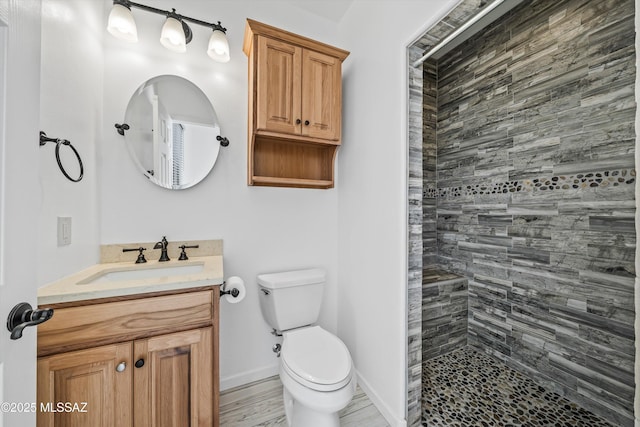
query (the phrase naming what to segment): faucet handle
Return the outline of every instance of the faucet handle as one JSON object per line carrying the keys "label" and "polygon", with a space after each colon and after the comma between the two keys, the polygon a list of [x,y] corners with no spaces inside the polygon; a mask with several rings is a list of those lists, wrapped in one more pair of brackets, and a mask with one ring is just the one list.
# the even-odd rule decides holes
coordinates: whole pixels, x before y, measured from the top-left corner
{"label": "faucet handle", "polygon": [[199,248],[199,245],[192,245],[190,246],[186,245],[182,245],[178,247],[183,250],[181,252],[178,260],[188,260],[188,257],[186,253],[185,249],[190,248]]}
{"label": "faucet handle", "polygon": [[135,251],[139,251],[139,254],[137,259],[135,262],[136,264],[141,263],[146,263],[147,261],[144,256],[143,252],[147,249],[143,247],[138,247],[140,248],[125,248],[121,251],[126,252]]}

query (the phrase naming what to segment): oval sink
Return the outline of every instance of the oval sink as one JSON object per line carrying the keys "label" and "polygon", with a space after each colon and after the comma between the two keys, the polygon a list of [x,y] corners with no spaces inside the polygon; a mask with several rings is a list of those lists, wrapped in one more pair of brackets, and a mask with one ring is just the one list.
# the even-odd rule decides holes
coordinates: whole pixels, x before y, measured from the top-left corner
{"label": "oval sink", "polygon": [[108,269],[98,274],[78,282],[79,285],[136,280],[177,276],[183,276],[202,272],[204,267],[204,263],[192,263],[184,265],[162,266],[155,265],[151,266],[135,266],[124,268],[120,268]]}

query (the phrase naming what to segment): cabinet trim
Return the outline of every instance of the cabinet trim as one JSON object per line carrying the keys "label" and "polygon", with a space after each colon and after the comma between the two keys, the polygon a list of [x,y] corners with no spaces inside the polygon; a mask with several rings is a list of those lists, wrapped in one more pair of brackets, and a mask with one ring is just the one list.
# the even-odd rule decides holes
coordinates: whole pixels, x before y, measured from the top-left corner
{"label": "cabinet trim", "polygon": [[243,47],[243,51],[248,57],[250,53],[255,39],[253,37],[259,35],[280,40],[332,56],[344,61],[350,52],[321,42],[280,29],[251,19],[247,18],[247,23],[245,27],[245,31]]}

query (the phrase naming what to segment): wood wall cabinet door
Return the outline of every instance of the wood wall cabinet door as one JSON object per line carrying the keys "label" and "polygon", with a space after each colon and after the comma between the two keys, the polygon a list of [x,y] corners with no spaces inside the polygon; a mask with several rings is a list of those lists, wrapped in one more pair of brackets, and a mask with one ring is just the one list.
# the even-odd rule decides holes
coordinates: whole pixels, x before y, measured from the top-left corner
{"label": "wood wall cabinet door", "polygon": [[260,37],[258,49],[257,86],[257,129],[290,134],[299,134],[301,130],[301,77],[302,49],[293,45],[268,38]]}
{"label": "wood wall cabinet door", "polygon": [[213,399],[214,393],[211,375],[201,375],[213,371],[212,337],[212,328],[205,328],[134,341],[134,407],[135,427],[208,427],[213,425]]}
{"label": "wood wall cabinet door", "polygon": [[334,141],[339,140],[341,119],[341,63],[337,58],[266,37],[260,37],[258,41],[257,78],[257,104],[256,129],[291,134],[295,134]]}
{"label": "wood wall cabinet door", "polygon": [[38,401],[37,426],[42,427],[75,427],[80,426],[103,427],[132,427],[132,406],[131,401],[132,384],[131,343],[123,343],[64,353],[38,359],[38,382],[37,387]]}
{"label": "wood wall cabinet door", "polygon": [[341,118],[341,62],[335,57],[306,49],[303,51],[302,72],[302,134],[310,137],[336,141],[340,140]]}

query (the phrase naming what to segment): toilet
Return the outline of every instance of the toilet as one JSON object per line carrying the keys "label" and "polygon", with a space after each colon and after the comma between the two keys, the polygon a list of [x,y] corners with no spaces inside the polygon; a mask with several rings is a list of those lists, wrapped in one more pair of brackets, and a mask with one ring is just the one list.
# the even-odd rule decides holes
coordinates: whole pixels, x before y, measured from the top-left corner
{"label": "toilet", "polygon": [[319,326],[315,325],[320,311],[325,280],[324,269],[308,269],[258,275],[257,281],[260,288],[259,297],[262,314],[266,321],[278,334],[282,334],[283,341],[281,346],[279,376],[283,385],[284,404],[287,421],[290,427],[333,427],[340,426],[338,412],[349,404],[354,394],[356,386],[356,378],[352,360],[346,345],[337,337]]}

